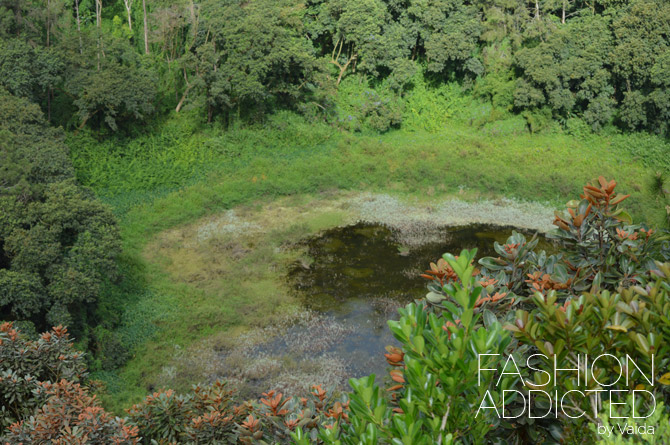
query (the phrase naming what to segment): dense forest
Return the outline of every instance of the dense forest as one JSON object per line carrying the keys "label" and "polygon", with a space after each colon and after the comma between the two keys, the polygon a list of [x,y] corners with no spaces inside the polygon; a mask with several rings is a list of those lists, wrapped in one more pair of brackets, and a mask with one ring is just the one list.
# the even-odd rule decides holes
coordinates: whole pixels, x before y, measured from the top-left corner
{"label": "dense forest", "polygon": [[0,84],[10,93],[40,105],[50,122],[69,128],[90,127],[114,131],[173,109],[196,108],[206,121],[219,120],[226,126],[232,119],[257,120],[276,110],[290,107],[314,119],[332,121],[350,119],[334,106],[334,94],[345,78],[355,75],[377,89],[377,100],[371,100],[356,118],[381,131],[401,125],[400,100],[420,77],[433,86],[457,80],[475,95],[489,100],[497,109],[523,114],[531,125],[545,117],[564,122],[578,116],[595,131],[608,126],[666,134],[670,110],[668,87],[670,83],[670,5],[661,0],[464,0],[406,1],[399,0],[331,1],[208,1],[198,2],[51,0],[45,2],[11,1],[1,3]]}
{"label": "dense forest", "polygon": [[[503,357],[545,353],[567,369],[584,353],[633,357],[638,371],[609,360],[593,367],[589,389],[600,387],[597,378],[625,373],[627,386],[655,395],[656,444],[670,438],[670,283],[670,2],[663,0],[0,0],[0,443],[160,443],[432,444],[465,443],[639,443],[640,437],[603,438],[597,428],[636,413],[634,398],[617,407],[613,399],[570,398],[570,409],[593,413],[593,417],[506,421],[489,412],[473,423],[485,390],[494,409],[519,409],[519,399],[506,403],[503,390],[520,390],[539,376],[524,368],[516,378],[476,378],[481,354],[501,357],[485,361],[490,370],[506,370]],[[417,247],[406,239],[446,227],[482,223],[507,230],[505,237],[477,232],[498,256],[482,257],[469,248],[425,260],[428,293],[374,300],[395,341],[383,355],[390,372],[349,380],[343,362],[314,350],[348,331],[305,303],[294,275],[332,260],[343,241],[330,239],[321,258],[305,247],[326,230],[362,221],[384,225],[394,239],[391,254],[404,259]],[[302,328],[304,355],[278,356],[268,353],[270,338],[288,339]],[[379,257],[363,267],[343,266],[342,275],[372,281],[386,263]],[[378,247],[377,231],[356,226],[352,236],[365,246]],[[552,390],[580,387],[580,378],[553,383]],[[629,386],[649,375],[657,384]],[[423,270],[397,273],[417,278]],[[540,398],[536,411],[552,401]]]}

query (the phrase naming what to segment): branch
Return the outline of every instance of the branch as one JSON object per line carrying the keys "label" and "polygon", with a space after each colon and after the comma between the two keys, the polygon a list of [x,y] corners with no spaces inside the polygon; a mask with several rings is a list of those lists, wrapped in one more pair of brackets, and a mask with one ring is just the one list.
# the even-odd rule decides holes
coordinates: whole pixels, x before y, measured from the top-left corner
{"label": "branch", "polygon": [[441,445],[442,442],[443,432],[446,428],[446,425],[450,409],[450,405],[451,397],[449,397],[447,406],[447,410],[442,418],[442,420],[440,428],[440,434],[438,438],[437,445]]}
{"label": "branch", "polygon": [[99,111],[101,110],[97,109],[92,113],[87,115],[83,120],[77,129],[74,134],[75,134],[75,137],[81,129],[85,126],[88,120],[92,117]]}

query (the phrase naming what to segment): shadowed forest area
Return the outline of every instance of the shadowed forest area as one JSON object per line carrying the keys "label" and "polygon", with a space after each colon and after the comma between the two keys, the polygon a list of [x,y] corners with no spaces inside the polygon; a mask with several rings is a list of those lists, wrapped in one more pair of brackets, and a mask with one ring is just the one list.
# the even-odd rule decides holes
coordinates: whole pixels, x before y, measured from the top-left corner
{"label": "shadowed forest area", "polygon": [[[670,441],[670,29],[670,2],[655,0],[0,0],[0,442],[13,444],[158,443],[434,444],[525,443],[665,443]],[[586,377],[569,372],[546,383],[552,364],[575,371],[587,357]]]}

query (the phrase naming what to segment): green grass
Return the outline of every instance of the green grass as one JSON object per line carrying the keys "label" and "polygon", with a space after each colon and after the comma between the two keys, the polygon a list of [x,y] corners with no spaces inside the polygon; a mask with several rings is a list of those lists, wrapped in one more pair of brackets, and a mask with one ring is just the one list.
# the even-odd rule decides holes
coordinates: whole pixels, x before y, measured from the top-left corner
{"label": "green grass", "polygon": [[[257,201],[269,202],[281,196],[311,194],[332,190],[359,190],[380,191],[428,200],[461,193],[467,199],[507,197],[546,202],[558,207],[581,191],[582,184],[600,175],[618,180],[620,190],[632,194],[628,207],[637,219],[661,225],[665,217],[664,201],[648,190],[657,169],[667,167],[646,157],[652,156],[667,160],[661,139],[622,135],[577,137],[560,133],[532,135],[520,133],[518,123],[474,127],[455,121],[437,130],[395,130],[382,135],[344,133],[324,124],[308,124],[290,114],[280,113],[265,125],[222,132],[211,126],[193,129],[175,117],[166,123],[163,131],[127,141],[120,140],[98,143],[86,134],[69,140],[79,179],[114,207],[121,222],[124,250],[121,263],[134,285],[125,287],[125,295],[114,294],[113,304],[124,306],[117,333],[135,355],[121,371],[95,374],[107,383],[106,405],[117,412],[142,398],[170,353],[169,344],[186,347],[202,338],[255,323],[267,305],[251,310],[244,299],[258,299],[263,286],[271,286],[281,275],[274,269],[262,273],[256,288],[243,281],[216,290],[236,296],[217,306],[209,291],[186,285],[168,274],[163,266],[142,256],[144,249],[161,232],[232,207]],[[260,248],[239,266],[250,270],[270,252]],[[653,147],[656,140],[661,146],[643,153],[630,147],[641,140]],[[324,225],[323,216],[307,222],[310,232]],[[268,246],[289,236],[285,234],[268,237]],[[275,257],[272,264],[282,264]]]}

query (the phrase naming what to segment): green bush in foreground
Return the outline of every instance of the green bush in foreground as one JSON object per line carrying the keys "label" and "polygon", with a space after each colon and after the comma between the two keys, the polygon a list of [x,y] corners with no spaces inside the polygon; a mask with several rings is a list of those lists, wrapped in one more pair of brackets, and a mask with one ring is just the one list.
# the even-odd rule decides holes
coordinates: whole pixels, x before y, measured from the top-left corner
{"label": "green bush in foreground", "polygon": [[[473,421],[477,406],[476,402],[489,394],[496,400],[500,400],[501,391],[512,387],[515,381],[505,377],[498,386],[492,373],[480,380],[478,374],[478,357],[482,354],[492,354],[479,364],[487,368],[498,368],[511,339],[497,320],[484,327],[481,312],[475,313],[476,303],[483,289],[475,279],[473,262],[476,250],[462,252],[458,259],[448,254],[444,257],[459,280],[445,290],[450,301],[441,313],[431,312],[424,304],[411,304],[400,310],[400,321],[389,321],[389,327],[402,345],[404,368],[392,371],[393,380],[399,384],[392,387],[393,396],[389,402],[374,382],[374,376],[350,381],[354,391],[350,396],[350,421],[322,431],[320,437],[326,443],[363,444],[389,443],[422,444],[463,442],[468,443],[482,443],[490,431],[499,425],[499,421],[490,410],[480,412],[477,420]],[[497,402],[498,409],[503,406]]]}

